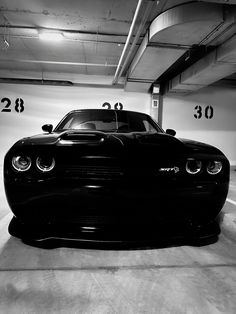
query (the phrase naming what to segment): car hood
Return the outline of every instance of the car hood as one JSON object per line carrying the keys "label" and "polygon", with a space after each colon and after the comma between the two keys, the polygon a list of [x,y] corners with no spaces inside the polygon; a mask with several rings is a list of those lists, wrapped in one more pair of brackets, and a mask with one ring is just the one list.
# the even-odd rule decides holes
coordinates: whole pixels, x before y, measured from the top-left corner
{"label": "car hood", "polygon": [[77,148],[78,144],[80,148],[85,147],[93,147],[93,151],[97,150],[102,153],[104,151],[112,153],[120,152],[126,150],[127,153],[138,156],[146,156],[155,154],[152,157],[163,155],[173,156],[192,153],[201,154],[207,153],[208,154],[222,154],[222,152],[213,146],[199,142],[186,139],[179,139],[165,133],[156,133],[152,134],[144,132],[118,133],[108,133],[97,131],[79,130],[81,131],[69,130],[61,132],[45,133],[25,138],[17,142],[13,147],[25,146],[30,147],[34,146],[36,147],[49,146],[56,147],[65,146]]}
{"label": "car hood", "polygon": [[85,143],[88,145],[96,142],[101,143],[105,142],[106,143],[116,142],[120,146],[124,146],[136,144],[155,146],[166,145],[171,145],[178,146],[178,148],[184,148],[184,142],[179,140],[172,136],[168,135],[164,133],[156,133],[152,134],[145,132],[116,133],[115,132],[109,133],[98,131],[91,131],[83,130],[77,131],[71,130],[67,131],[59,132],[47,133],[36,135],[30,137],[24,138],[16,143],[18,145],[30,146],[49,145],[70,145],[74,146]]}
{"label": "car hood", "polygon": [[179,140],[183,143],[185,144],[186,148],[197,153],[218,154],[223,154],[219,149],[213,146],[202,142],[186,139],[180,138]]}

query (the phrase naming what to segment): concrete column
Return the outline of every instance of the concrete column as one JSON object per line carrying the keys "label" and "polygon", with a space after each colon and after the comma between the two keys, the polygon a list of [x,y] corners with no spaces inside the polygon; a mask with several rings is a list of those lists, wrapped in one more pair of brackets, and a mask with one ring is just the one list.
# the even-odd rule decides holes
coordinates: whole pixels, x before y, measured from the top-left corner
{"label": "concrete column", "polygon": [[151,101],[151,110],[150,110],[152,118],[156,121],[157,121],[160,126],[162,126],[163,107],[163,95],[161,94],[152,94]]}

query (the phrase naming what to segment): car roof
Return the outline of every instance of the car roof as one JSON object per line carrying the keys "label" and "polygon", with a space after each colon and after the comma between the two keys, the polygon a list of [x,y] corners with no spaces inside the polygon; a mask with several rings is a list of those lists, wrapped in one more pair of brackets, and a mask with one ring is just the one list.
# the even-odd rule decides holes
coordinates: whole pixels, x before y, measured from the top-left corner
{"label": "car roof", "polygon": [[108,112],[106,111],[119,112],[135,113],[146,115],[148,115],[148,114],[141,112],[129,110],[125,110],[113,109],[94,108],[90,108],[88,109],[76,109],[68,112],[67,114],[80,112],[83,111],[101,111]]}

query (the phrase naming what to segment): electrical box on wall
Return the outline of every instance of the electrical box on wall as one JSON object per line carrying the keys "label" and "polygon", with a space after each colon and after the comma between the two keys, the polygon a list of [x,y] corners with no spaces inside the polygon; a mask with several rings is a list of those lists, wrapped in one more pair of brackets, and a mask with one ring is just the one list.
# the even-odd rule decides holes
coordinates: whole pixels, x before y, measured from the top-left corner
{"label": "electrical box on wall", "polygon": [[158,109],[159,101],[158,99],[152,99],[152,108]]}
{"label": "electrical box on wall", "polygon": [[160,85],[158,84],[154,84],[152,87],[151,103],[151,107],[152,117],[158,122],[161,127],[162,124],[162,113],[163,99],[163,95],[161,95],[160,90]]}
{"label": "electrical box on wall", "polygon": [[152,86],[152,108],[157,109],[158,109],[159,105],[160,88],[160,85],[158,84],[156,84]]}

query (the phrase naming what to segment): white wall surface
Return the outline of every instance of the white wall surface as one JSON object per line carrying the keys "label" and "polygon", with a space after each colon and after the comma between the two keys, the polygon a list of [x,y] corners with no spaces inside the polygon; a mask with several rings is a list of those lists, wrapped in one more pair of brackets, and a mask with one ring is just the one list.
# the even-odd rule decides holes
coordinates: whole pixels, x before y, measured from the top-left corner
{"label": "white wall surface", "polygon": [[[236,90],[232,88],[209,87],[200,90],[196,93],[184,96],[173,95],[164,98],[163,119],[163,128],[174,128],[177,132],[177,137],[193,139],[207,143],[215,146],[222,150],[229,159],[232,165],[236,165]],[[208,120],[205,116],[206,107],[210,105],[213,109],[213,116],[210,120],[210,109],[208,109]],[[194,114],[198,117],[199,115],[195,106],[201,106],[202,110],[202,117],[198,119],[194,118]]]}
{"label": "white wall surface", "polygon": [[[51,123],[55,126],[67,112],[75,109],[90,108],[102,108],[103,102],[110,102],[112,109],[117,102],[123,103],[123,110],[131,110],[149,113],[151,100],[150,95],[146,94],[126,92],[120,89],[87,88],[83,87],[70,87],[48,86],[24,85],[0,84],[0,167],[3,162],[4,155],[11,146],[20,138],[37,134],[42,133],[41,126],[46,123]],[[24,111],[20,113],[15,110],[15,100],[21,98],[24,102]],[[12,105],[8,108],[12,112],[2,112],[7,102],[4,98],[10,99]]]}
{"label": "white wall surface", "polygon": [[[102,108],[103,102],[109,102],[112,107],[118,102],[123,103],[124,109],[150,113],[150,95],[141,93],[137,93],[125,92],[119,89],[111,89],[75,87],[42,86],[28,85],[0,84],[0,101],[5,98],[11,99],[11,112],[2,112],[7,102],[0,102],[0,165],[2,164],[5,153],[12,145],[17,140],[23,137],[41,133],[41,126],[45,123],[51,123],[56,125],[63,116],[69,111],[74,109],[89,108]],[[178,137],[187,138],[198,140],[214,145],[221,149],[230,160],[231,164],[236,164],[236,91],[233,89],[207,87],[192,95],[180,96],[175,95],[164,97],[163,120],[163,129],[172,128],[176,129]],[[23,112],[19,113],[15,111],[15,102],[17,98],[23,99],[25,108]],[[207,106],[212,106],[214,112],[212,119],[205,118],[205,110]],[[201,106],[203,116],[199,119],[194,118],[194,114],[197,114],[196,106]]]}

